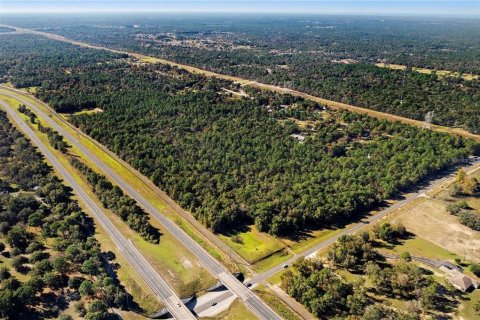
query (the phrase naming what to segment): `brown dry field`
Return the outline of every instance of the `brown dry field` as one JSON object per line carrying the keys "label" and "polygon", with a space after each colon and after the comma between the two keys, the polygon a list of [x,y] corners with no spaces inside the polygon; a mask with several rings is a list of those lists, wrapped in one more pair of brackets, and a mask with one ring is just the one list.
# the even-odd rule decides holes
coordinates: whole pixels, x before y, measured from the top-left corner
{"label": "brown dry field", "polygon": [[467,259],[478,262],[480,261],[480,232],[475,231],[459,223],[456,217],[449,214],[446,210],[446,204],[445,200],[422,198],[405,207],[392,221],[396,223],[402,223],[411,232],[449,251]]}
{"label": "brown dry field", "polygon": [[[449,182],[430,192],[426,195],[400,208],[391,218],[391,222],[404,224],[408,231],[443,248],[468,260],[480,262],[480,232],[471,229],[461,224],[456,217],[448,213],[446,209],[447,205],[462,200],[466,200],[470,207],[480,211],[480,199],[472,197],[459,197],[451,198],[450,193],[453,187],[453,182]],[[480,178],[480,168],[468,175],[472,177]]]}

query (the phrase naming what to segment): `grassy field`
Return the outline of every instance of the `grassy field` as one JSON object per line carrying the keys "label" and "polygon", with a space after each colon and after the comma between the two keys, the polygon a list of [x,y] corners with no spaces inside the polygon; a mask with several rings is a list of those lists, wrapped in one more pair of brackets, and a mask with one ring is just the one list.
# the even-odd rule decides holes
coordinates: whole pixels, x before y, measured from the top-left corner
{"label": "grassy field", "polygon": [[[452,199],[450,195],[453,185],[449,182],[431,192],[425,197],[421,197],[397,210],[394,214],[390,216],[391,221],[395,223],[402,223],[409,231],[428,242],[445,250],[443,253],[436,249],[432,252],[440,258],[446,258],[453,259],[444,252],[450,252],[458,257],[476,262],[480,262],[480,232],[471,229],[459,223],[457,218],[447,212],[446,208],[448,204],[461,199]],[[479,208],[480,204],[480,200],[470,197],[465,197],[461,200],[466,200],[470,206]],[[424,250],[427,254],[431,253],[432,249],[426,244]],[[472,176],[480,177],[480,170],[473,173]],[[420,240],[413,239],[413,249],[415,250],[415,242],[419,242]],[[407,245],[412,242],[407,240]]]}
{"label": "grassy field", "polygon": [[283,269],[283,270],[266,279],[267,282],[272,285],[276,285],[280,286],[281,284],[281,279],[282,275],[289,269]]}
{"label": "grassy field", "polygon": [[460,307],[459,317],[461,317],[458,319],[465,320],[479,320],[480,318],[480,314],[474,311],[474,303],[480,301],[480,290],[475,290],[475,291],[469,294],[467,299],[463,301]]}
{"label": "grassy field", "polygon": [[260,232],[253,226],[249,226],[247,230],[234,233],[227,235],[221,233],[218,237],[250,263],[254,263],[267,257],[283,249],[285,246],[280,240],[268,234]]}
{"label": "grassy field", "polygon": [[404,252],[408,252],[412,255],[426,258],[446,260],[452,262],[457,258],[463,258],[459,256],[450,252],[439,246],[424,239],[419,236],[414,236],[413,238],[405,240],[404,242],[399,245],[395,246],[392,250],[387,250],[398,255]]}
{"label": "grassy field", "polygon": [[[236,267],[230,260],[227,255],[217,248],[200,232],[181,216],[156,193],[156,187],[147,179],[141,179],[141,174],[132,168],[128,166],[110,152],[93,142],[83,134],[78,132],[71,127],[65,119],[61,120],[52,113],[50,109],[37,101],[29,97],[22,96],[22,98],[34,104],[53,119],[58,124],[79,140],[89,151],[93,153],[118,174],[129,184],[142,194],[146,199],[163,213],[167,217],[178,225],[201,245],[213,256],[222,262],[232,271],[237,271]],[[85,159],[90,167],[100,172],[94,163],[90,159]],[[0,88],[0,95],[2,90]]]}
{"label": "grassy field", "polygon": [[346,227],[335,229],[327,229],[312,231],[305,233],[304,238],[301,240],[284,239],[283,241],[293,252],[298,253],[302,252],[316,245],[321,242],[326,240],[329,238],[334,236],[345,228],[347,228],[351,225],[344,226]]}
{"label": "grassy field", "polygon": [[207,320],[253,320],[257,318],[246,306],[237,299],[230,305],[228,309],[213,317],[204,317],[200,319]]}
{"label": "grassy field", "polygon": [[[160,244],[156,245],[151,244],[142,239],[139,235],[130,230],[120,218],[108,210],[104,210],[108,217],[125,236],[132,240],[134,244],[155,267],[164,278],[171,284],[173,289],[181,296],[187,296],[200,291],[212,285],[215,281],[213,277],[203,269],[189,251],[185,248],[168,232],[162,230],[156,221],[151,218],[151,223],[155,226],[159,228],[162,233]],[[95,196],[88,185],[69,163],[67,157],[50,146],[47,137],[42,134],[38,134],[39,138],[43,141],[62,163],[72,174],[92,198],[96,200]],[[146,302],[156,301],[156,298],[152,298],[153,292],[147,289],[151,293],[150,297],[143,299],[144,295],[137,289],[138,297]],[[135,287],[132,283],[132,289],[148,288],[141,278]],[[13,99],[8,97],[4,97],[0,95],[1,98],[16,108],[17,102]],[[124,276],[139,275],[131,269],[124,273]],[[80,157],[80,152],[72,147],[69,152]],[[102,244],[109,239],[105,234],[101,239]],[[112,243],[108,250],[115,252],[115,247]],[[22,114],[19,115],[28,123],[28,119]],[[36,126],[30,125],[30,127],[38,133]],[[122,265],[130,266],[126,260]],[[48,126],[43,121],[41,125]],[[101,208],[103,206],[97,201],[96,201]],[[153,308],[145,308],[154,310],[158,307]],[[117,252],[118,258],[121,252]],[[129,278],[122,282],[128,282]]]}
{"label": "grassy field", "polygon": [[273,294],[269,289],[263,286],[259,286],[254,290],[261,299],[268,305],[281,317],[285,320],[301,320],[301,318],[289,307],[282,301]]}
{"label": "grassy field", "polygon": [[282,250],[282,251],[277,252],[266,259],[261,260],[257,262],[254,266],[254,270],[258,273],[264,272],[265,271],[291,258],[293,255],[286,250]]}
{"label": "grassy field", "polygon": [[[262,259],[259,260],[252,266],[256,272],[263,272],[291,258],[294,254],[298,254],[313,247],[319,243],[324,241],[334,236],[346,228],[350,227],[351,224],[335,229],[327,229],[310,231],[306,232],[296,239],[284,238],[274,239],[281,242],[283,245],[283,250],[278,250]],[[267,241],[271,242],[273,240],[269,239]],[[260,233],[258,234],[262,235],[264,234]]]}
{"label": "grassy field", "polygon": [[[8,268],[9,273],[14,277],[22,282],[26,282],[29,278],[28,274],[23,274],[18,272],[12,267],[12,263],[11,262],[12,258],[6,256],[0,255],[0,266],[4,266]],[[5,244],[6,243],[4,238],[2,236],[0,239],[2,240],[1,242]]]}
{"label": "grassy field", "polygon": [[39,87],[33,86],[31,87],[25,88],[25,90],[29,92],[31,94],[35,94],[37,92],[38,88]]}

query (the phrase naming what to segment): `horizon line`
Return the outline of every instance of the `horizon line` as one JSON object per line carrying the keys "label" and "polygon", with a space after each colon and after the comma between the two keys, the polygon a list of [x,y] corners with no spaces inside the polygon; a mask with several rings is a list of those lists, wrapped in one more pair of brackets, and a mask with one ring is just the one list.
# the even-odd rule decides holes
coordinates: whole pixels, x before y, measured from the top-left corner
{"label": "horizon line", "polygon": [[236,10],[207,10],[203,11],[195,10],[136,10],[110,10],[78,10],[74,12],[71,10],[33,10],[29,11],[23,10],[6,10],[0,11],[0,15],[9,14],[33,14],[37,15],[50,14],[66,14],[70,15],[81,14],[159,14],[164,13],[187,14],[234,14],[238,15],[243,14],[271,14],[302,15],[348,15],[371,16],[426,16],[431,17],[464,16],[474,17],[480,19],[479,13],[455,13],[421,12],[417,13],[407,12],[391,12],[387,11],[383,12],[365,12],[343,11],[318,11],[314,12],[310,11],[285,11],[281,10],[277,11],[249,10],[242,11]]}

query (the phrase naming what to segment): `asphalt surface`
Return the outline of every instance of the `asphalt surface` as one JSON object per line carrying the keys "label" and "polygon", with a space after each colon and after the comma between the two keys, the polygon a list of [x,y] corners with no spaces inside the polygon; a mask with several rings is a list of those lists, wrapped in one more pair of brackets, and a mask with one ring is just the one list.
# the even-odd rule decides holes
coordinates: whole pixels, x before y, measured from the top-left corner
{"label": "asphalt surface", "polygon": [[119,249],[132,266],[140,275],[162,302],[169,311],[175,318],[180,320],[187,319],[196,319],[195,317],[176,295],[174,292],[146,260],[129,239],[125,238],[122,234],[104,214],[102,210],[83,189],[69,172],[48,149],[36,135],[32,129],[17,115],[5,101],[0,100],[0,104],[10,116],[21,128],[26,135],[45,157],[50,164],[60,173],[65,182],[70,185],[75,193],[102,226]]}
{"label": "asphalt surface", "polygon": [[[294,261],[300,257],[305,257],[313,254],[329,246],[341,237],[341,236],[353,234],[363,229],[367,226],[381,219],[395,210],[423,196],[427,192],[436,187],[453,178],[456,173],[451,173],[441,178],[435,179],[427,183],[425,187],[405,199],[398,202],[379,212],[348,228],[326,240],[307,250],[272,268],[256,276],[249,282],[253,284],[260,282],[270,277],[284,269],[284,265],[290,266]],[[480,161],[476,160],[468,166],[463,168],[468,171],[471,170],[480,163]]]}
{"label": "asphalt surface", "polygon": [[[162,63],[178,66],[191,72],[204,74],[234,81],[242,84],[242,86],[251,85],[276,92],[288,93],[317,101],[321,100],[320,102],[334,108],[344,108],[356,112],[364,113],[374,117],[382,118],[399,121],[411,125],[421,126],[424,123],[418,121],[368,109],[351,106],[316,97],[294,90],[247,80],[236,77],[209,72],[193,67],[176,63],[168,60],[158,59]],[[337,240],[339,236],[353,233],[363,228],[364,226],[381,218],[389,213],[389,212],[382,212],[364,222],[352,227],[333,238],[334,240],[329,239],[306,251],[293,257],[289,260],[261,274],[257,275],[250,281],[252,284],[260,282],[283,269],[284,264],[290,265],[296,258],[303,256],[307,256],[326,247]],[[14,26],[0,25],[16,29],[17,31],[26,32],[49,38],[55,40],[69,43],[83,47],[119,53],[124,53],[137,58],[149,57],[145,55],[97,46],[69,39],[55,34],[20,28]],[[465,137],[479,140],[478,136],[460,130],[455,133]],[[383,211],[392,210],[399,207],[399,206],[393,206]],[[406,203],[415,199],[406,199],[400,206]],[[441,126],[436,126],[431,130],[437,130]],[[197,307],[202,309],[202,306]]]}
{"label": "asphalt surface", "polygon": [[202,266],[210,272],[228,288],[233,293],[260,319],[268,320],[281,319],[278,315],[257,296],[205,250],[179,227],[167,218],[155,207],[141,195],[138,191],[123,180],[120,176],[104,163],[94,154],[87,149],[81,142],[33,104],[22,98],[17,94],[10,93],[3,89],[1,94],[14,98],[27,106],[41,118],[42,118],[71,144],[75,146],[100,168],[106,176],[112,180],[143,207],[149,213],[166,229],[170,232],[189,250],[197,257]]}
{"label": "asphalt surface", "polygon": [[[454,178],[457,172],[453,172],[441,178],[435,179],[426,184],[424,188],[411,195],[405,199],[394,204],[374,215],[367,218],[324,241],[319,243],[313,247],[273,267],[262,273],[245,282],[250,283],[254,286],[260,283],[270,277],[285,269],[285,265],[288,268],[292,263],[300,257],[306,257],[326,248],[338,240],[341,236],[354,234],[389,214],[395,210],[423,196],[425,193]],[[196,306],[194,311],[198,313],[207,310],[213,301],[219,302],[232,296],[230,292],[225,292],[221,296]],[[479,170],[480,159],[473,161],[467,166],[463,167],[468,173]]]}

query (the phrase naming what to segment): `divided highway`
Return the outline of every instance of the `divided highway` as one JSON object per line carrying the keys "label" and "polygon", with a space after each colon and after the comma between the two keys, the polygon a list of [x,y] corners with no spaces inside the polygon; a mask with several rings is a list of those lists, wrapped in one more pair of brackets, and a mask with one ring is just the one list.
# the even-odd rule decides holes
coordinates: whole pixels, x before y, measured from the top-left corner
{"label": "divided highway", "polygon": [[233,293],[244,302],[249,309],[260,319],[268,320],[281,319],[276,313],[248,288],[244,285],[231,273],[179,227],[167,218],[135,189],[127,183],[115,172],[89,150],[78,140],[41,110],[33,104],[26,100],[19,97],[19,94],[14,94],[2,89],[1,94],[14,98],[27,106],[67,140],[71,144],[75,146],[86,156],[98,166],[108,178],[112,180],[143,207],[149,213],[166,229],[170,231],[181,243],[197,257],[202,266],[214,275],[219,280]]}
{"label": "divided highway", "polygon": [[[245,302],[250,309],[262,319],[279,319],[277,315],[249,290],[237,280],[221,265],[178,227],[165,217],[155,208],[139,195],[135,196],[136,191],[121,180],[114,177],[115,173],[101,163],[94,160],[105,173],[151,213],[163,225],[171,231],[178,239],[198,257],[203,266],[218,278],[231,292],[225,292],[217,302],[232,296],[232,292]],[[191,72],[225,79],[237,82],[243,86],[250,85],[261,89],[284,93],[288,93],[321,103],[335,109],[339,108],[362,114],[366,114],[378,118],[391,120],[422,127],[423,122],[384,113],[372,110],[344,104],[320,98],[289,89],[216,73],[162,59],[154,58],[158,62],[176,66]],[[451,175],[443,178],[431,181],[426,187],[408,198],[393,205],[373,216],[369,217],[334,236],[299,254],[283,263],[253,277],[249,283],[256,284],[279,272],[283,269],[284,264],[290,265],[295,259],[301,256],[308,256],[327,247],[343,235],[355,233],[387,215],[396,209],[422,196],[423,193],[449,180]],[[66,38],[58,35],[9,26],[23,32],[27,32],[59,41],[67,42],[79,46],[108,51],[127,54],[140,59],[150,57],[140,54],[117,50],[88,44]],[[479,136],[457,129],[438,126],[432,126],[432,130],[444,131],[460,135],[469,138],[480,140]],[[196,306],[194,310],[198,312],[205,310],[210,306],[210,302]],[[61,129],[55,129],[73,143],[76,139]],[[87,155],[88,151],[78,147]],[[44,119],[53,121],[43,114]],[[37,113],[38,108],[32,107]]]}
{"label": "divided highway", "polygon": [[153,291],[160,299],[172,315],[177,319],[181,320],[196,319],[195,317],[176,295],[174,292],[134,246],[129,239],[125,238],[122,234],[104,214],[101,209],[83,189],[68,171],[48,149],[36,135],[32,129],[17,115],[5,101],[0,100],[0,104],[14,121],[22,128],[22,130],[32,142],[44,155],[48,161],[60,174],[64,180],[69,184],[80,199],[108,234],[132,266],[140,275]]}

